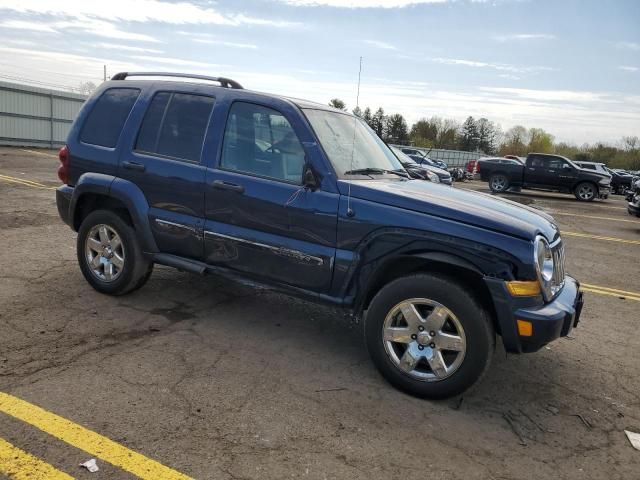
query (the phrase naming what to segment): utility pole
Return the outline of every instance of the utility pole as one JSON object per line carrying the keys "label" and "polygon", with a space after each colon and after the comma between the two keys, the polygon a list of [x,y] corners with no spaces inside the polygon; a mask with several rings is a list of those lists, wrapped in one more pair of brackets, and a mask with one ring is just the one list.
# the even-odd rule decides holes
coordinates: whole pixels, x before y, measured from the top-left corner
{"label": "utility pole", "polygon": [[105,81],[106,83],[107,77],[107,67],[108,66],[104,65],[103,72],[103,81]]}

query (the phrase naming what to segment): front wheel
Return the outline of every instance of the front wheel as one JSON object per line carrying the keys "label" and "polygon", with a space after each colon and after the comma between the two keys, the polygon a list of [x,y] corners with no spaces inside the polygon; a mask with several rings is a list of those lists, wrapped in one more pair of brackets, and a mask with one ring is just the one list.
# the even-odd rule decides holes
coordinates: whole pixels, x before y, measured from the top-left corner
{"label": "front wheel", "polygon": [[577,199],[581,201],[591,201],[598,196],[598,192],[597,188],[594,184],[587,182],[582,182],[576,186],[575,191],[574,189],[574,194]]}
{"label": "front wheel", "polygon": [[509,187],[509,182],[505,174],[492,174],[489,180],[489,185],[491,190],[496,193],[500,193],[506,191]]}
{"label": "front wheel", "polygon": [[374,363],[384,377],[396,387],[410,394],[423,398],[437,399],[450,397],[464,392],[480,380],[489,367],[495,346],[495,332],[489,315],[481,304],[458,284],[444,277],[426,274],[419,274],[395,280],[381,289],[371,302],[365,321],[365,332],[367,347]]}

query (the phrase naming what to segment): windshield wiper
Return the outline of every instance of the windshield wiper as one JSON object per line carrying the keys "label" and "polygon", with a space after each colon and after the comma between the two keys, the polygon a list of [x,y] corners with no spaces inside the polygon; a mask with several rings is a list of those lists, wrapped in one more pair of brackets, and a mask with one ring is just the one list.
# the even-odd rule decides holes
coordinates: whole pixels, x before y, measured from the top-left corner
{"label": "windshield wiper", "polygon": [[371,175],[376,174],[381,175],[386,173],[386,170],[380,168],[366,167],[368,168],[364,168],[349,170],[344,172],[345,175]]}
{"label": "windshield wiper", "polygon": [[400,170],[388,170],[379,168],[367,167],[368,168],[363,168],[351,170],[344,172],[345,175],[374,175],[393,174],[407,178],[408,174],[404,171]]}

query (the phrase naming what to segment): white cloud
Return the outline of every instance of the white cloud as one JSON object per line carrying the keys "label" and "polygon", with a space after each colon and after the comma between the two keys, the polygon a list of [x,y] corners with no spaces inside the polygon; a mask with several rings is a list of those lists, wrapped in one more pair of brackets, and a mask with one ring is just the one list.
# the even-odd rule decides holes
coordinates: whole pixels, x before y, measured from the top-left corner
{"label": "white cloud", "polygon": [[43,23],[26,21],[14,20],[9,20],[0,23],[0,27],[6,28],[35,31],[50,33],[59,33],[56,29],[49,25]]}
{"label": "white cloud", "polygon": [[308,7],[326,6],[330,7],[349,8],[401,8],[413,5],[424,4],[437,4],[446,3],[451,0],[280,0],[285,3],[293,6]]}
{"label": "white cloud", "polygon": [[82,19],[99,19],[109,21],[156,22],[175,24],[208,24],[238,26],[243,24],[250,25],[263,25],[279,27],[292,26],[292,22],[287,22],[249,17],[241,14],[235,15],[225,15],[211,8],[187,1],[172,2],[157,0],[110,0],[106,1],[76,0],[57,0],[53,1],[31,0],[0,0],[0,8],[21,13],[61,16]]}
{"label": "white cloud", "polygon": [[160,57],[154,56],[132,55],[129,58],[133,59],[143,66],[170,65],[184,67],[193,67],[205,69],[218,68],[226,65],[224,65],[190,60],[180,58]]}
{"label": "white cloud", "polygon": [[55,22],[53,26],[59,29],[63,32],[67,29],[71,31],[81,31],[86,34],[115,39],[137,41],[145,42],[160,43],[159,40],[149,35],[134,32],[127,30],[122,30],[110,22],[92,19],[78,19]]}
{"label": "white cloud", "polygon": [[432,58],[431,61],[438,63],[449,65],[456,65],[477,68],[485,68],[514,73],[534,73],[544,71],[550,71],[554,68],[542,66],[518,66],[509,64],[497,63],[451,58],[443,58],[439,57],[437,58]]}
{"label": "white cloud", "polygon": [[213,45],[217,45],[224,46],[232,48],[249,49],[257,49],[258,46],[254,44],[242,43],[225,41],[221,40],[211,39],[196,38],[192,41],[199,43]]}
{"label": "white cloud", "polygon": [[394,46],[388,43],[382,41],[376,40],[363,40],[363,43],[365,43],[381,49],[390,50],[396,50],[398,49]]}
{"label": "white cloud", "polygon": [[120,44],[109,43],[101,42],[90,44],[90,46],[108,49],[112,49],[116,51],[136,52],[143,53],[153,53],[158,54],[163,53],[162,50],[155,49],[143,47],[138,47]]}
{"label": "white cloud", "polygon": [[510,41],[533,40],[551,40],[556,38],[556,36],[551,34],[537,33],[524,33],[520,34],[495,35],[493,38],[498,41],[505,42]]}
{"label": "white cloud", "polygon": [[606,101],[607,94],[584,91],[558,90],[545,90],[517,88],[495,87],[480,87],[478,90],[503,97],[514,97],[531,100],[540,101],[559,101],[570,102],[572,101],[583,102]]}
{"label": "white cloud", "polygon": [[618,68],[621,70],[629,72],[636,72],[640,71],[640,69],[639,67],[629,66],[619,66]]}
{"label": "white cloud", "polygon": [[640,51],[640,43],[625,41],[620,41],[615,44],[617,48],[622,49],[626,49],[636,51]]}
{"label": "white cloud", "polygon": [[125,40],[149,42],[159,42],[158,40],[148,35],[122,30],[112,23],[105,21],[88,18],[73,18],[64,20],[35,22],[37,21],[7,21],[0,24],[0,27],[12,28],[40,32],[60,34],[70,31],[79,31],[86,34],[109,38]]}
{"label": "white cloud", "polygon": [[184,31],[178,31],[174,33],[187,37],[191,40],[191,41],[204,44],[226,46],[232,48],[252,49],[256,49],[259,47],[254,44],[239,42],[234,42],[226,40],[222,40],[213,34]]}

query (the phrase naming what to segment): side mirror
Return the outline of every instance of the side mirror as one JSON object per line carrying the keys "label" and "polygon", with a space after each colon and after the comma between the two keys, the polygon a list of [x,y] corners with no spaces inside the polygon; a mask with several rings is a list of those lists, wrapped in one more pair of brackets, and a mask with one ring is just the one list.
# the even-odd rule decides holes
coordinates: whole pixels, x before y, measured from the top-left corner
{"label": "side mirror", "polygon": [[314,191],[318,189],[320,185],[320,182],[312,168],[309,163],[305,163],[303,171],[302,179],[302,183],[304,187],[310,189],[308,190]]}
{"label": "side mirror", "polygon": [[562,168],[565,170],[572,170],[572,167],[568,164],[564,163]]}

